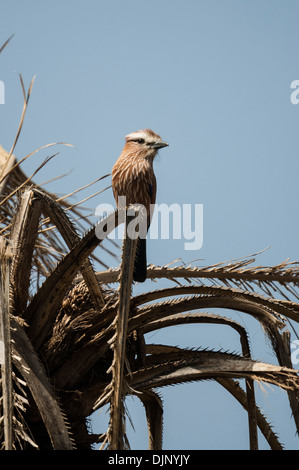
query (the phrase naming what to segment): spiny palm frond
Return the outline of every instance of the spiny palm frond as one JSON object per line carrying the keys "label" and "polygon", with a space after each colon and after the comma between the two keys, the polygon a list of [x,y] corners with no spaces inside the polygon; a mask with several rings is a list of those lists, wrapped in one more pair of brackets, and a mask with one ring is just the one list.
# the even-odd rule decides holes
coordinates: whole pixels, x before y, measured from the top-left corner
{"label": "spiny palm frond", "polygon": [[[178,266],[174,267],[149,265],[147,273],[147,278],[152,280],[165,279],[176,281],[181,281],[185,280],[188,284],[193,283],[203,284],[210,281],[212,285],[223,285],[229,287],[235,287],[245,290],[255,292],[258,288],[265,294],[269,296],[280,295],[287,301],[291,301],[299,298],[297,290],[299,283],[299,262],[292,261],[287,260],[277,265],[267,267],[263,266],[245,267],[249,264],[253,264],[257,259],[253,257],[242,261],[222,263],[205,267],[189,266]],[[101,282],[113,283],[118,281],[119,271],[110,269],[111,270],[103,271],[97,273],[98,280]]]}
{"label": "spiny palm frond", "polygon": [[1,379],[2,401],[3,420],[1,424],[3,425],[4,443],[5,450],[12,450],[13,446],[13,413],[14,405],[12,371],[12,347],[11,342],[10,319],[9,285],[10,268],[12,256],[10,247],[2,237],[0,239],[0,256],[1,260],[0,269],[0,349]]}
{"label": "spiny palm frond", "polygon": [[[125,370],[130,368],[126,355],[128,323],[129,319],[132,283],[134,263],[137,241],[132,239],[128,235],[124,238],[121,269],[122,275],[119,281],[119,297],[117,305],[117,313],[111,325],[115,332],[109,342],[111,348],[113,352],[113,358],[111,366],[107,371],[108,375],[111,371],[111,383],[106,392],[109,396],[110,404],[110,421],[107,433],[107,437],[109,444],[109,449],[113,450],[122,449],[127,446],[127,441],[125,431],[125,424],[124,417],[125,413],[124,402],[124,398],[127,392],[127,384],[125,378]],[[125,226],[126,228],[125,232],[127,233],[128,226],[134,217],[127,215]]]}
{"label": "spiny palm frond", "polygon": [[[14,155],[10,156],[0,145],[0,185],[2,197],[0,203],[0,228],[2,235],[8,237],[12,229],[13,215],[16,211],[16,207],[18,203],[18,198],[22,188],[31,188],[36,191],[41,189],[40,185],[35,184],[32,178],[34,175],[28,178],[21,169]],[[38,241],[35,245],[35,249],[33,261],[33,267],[37,273],[43,278],[49,274],[57,262],[66,252],[66,245],[57,228],[49,218],[45,217],[38,225],[39,233]],[[91,226],[89,219],[80,208],[78,204],[71,204],[67,199],[63,199],[56,205],[60,207],[60,212],[65,212],[65,219],[69,213],[68,219],[73,218],[77,218],[77,225],[84,222],[85,226],[81,224],[81,231]],[[52,206],[60,198],[47,191],[42,190],[45,199],[47,196],[52,202]],[[55,145],[70,145],[62,143],[52,143],[37,150]],[[21,160],[29,158],[33,153],[31,153]],[[48,162],[48,159],[43,162],[42,166]],[[8,159],[12,161],[7,165]],[[83,187],[76,191],[84,189],[84,185]],[[101,265],[101,260],[97,260]],[[106,189],[105,187],[101,192]],[[109,175],[106,175],[103,179]]]}
{"label": "spiny palm frond", "polygon": [[215,376],[219,377],[240,378],[248,377],[254,380],[267,382],[280,387],[286,390],[295,389],[299,387],[299,378],[294,370],[279,366],[259,362],[234,354],[216,351],[202,350],[204,351],[182,350],[178,347],[175,351],[169,352],[168,359],[161,363],[154,364],[143,369],[133,372],[130,379],[128,376],[129,385],[134,389],[149,389],[186,382],[208,379]]}
{"label": "spiny palm frond", "polygon": [[13,37],[15,35],[11,35],[3,44],[0,48],[0,52],[1,54],[4,49],[8,44]]}
{"label": "spiny palm frond", "polygon": [[[144,405],[147,418],[150,450],[162,447],[163,405],[158,389],[187,382],[215,380],[233,395],[249,414],[250,449],[258,449],[257,426],[262,430],[272,449],[282,448],[276,436],[256,405],[253,382],[265,381],[286,390],[296,425],[299,431],[298,395],[299,381],[297,372],[292,368],[289,333],[286,328],[289,321],[299,322],[299,263],[287,261],[273,267],[253,266],[254,256],[208,266],[148,266],[147,278],[154,281],[169,280],[169,287],[157,288],[138,295],[132,295],[132,272],[135,244],[131,239],[124,239],[121,267],[96,273],[89,258],[95,259],[94,251],[120,222],[117,210],[93,227],[81,204],[93,196],[89,196],[76,204],[70,204],[69,198],[92,183],[61,197],[45,191],[31,179],[50,159],[45,160],[29,178],[23,172],[19,164],[42,149],[35,150],[18,162],[13,154],[20,135],[34,80],[26,93],[23,81],[20,75],[23,98],[23,108],[16,136],[9,153],[0,147],[0,241],[3,246],[10,243],[12,254],[7,258],[4,250],[0,250],[1,272],[0,286],[1,292],[0,312],[5,359],[1,368],[0,437],[5,448],[37,447],[41,449],[89,449],[93,442],[102,442],[102,448],[118,449],[129,447],[125,427],[127,417],[125,396],[136,395]],[[194,348],[182,348],[164,344],[148,344],[147,333],[169,327],[188,323],[224,325],[238,332],[241,347],[239,353]],[[215,308],[235,311],[251,316],[260,322],[277,357],[277,365],[256,361],[251,357],[249,332],[237,321],[210,312]],[[105,405],[110,404],[110,418],[107,431],[98,436],[89,432],[87,420],[93,411]],[[33,272],[41,279],[30,292]],[[237,381],[241,379],[245,381],[244,390]],[[112,283],[119,283],[119,288],[111,288]],[[58,144],[48,144],[42,148],[49,148]]]}

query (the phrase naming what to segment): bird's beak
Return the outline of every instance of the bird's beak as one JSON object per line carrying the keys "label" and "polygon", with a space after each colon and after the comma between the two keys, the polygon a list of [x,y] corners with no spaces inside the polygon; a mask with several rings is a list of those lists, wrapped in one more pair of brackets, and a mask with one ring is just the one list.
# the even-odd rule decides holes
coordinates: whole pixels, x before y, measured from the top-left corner
{"label": "bird's beak", "polygon": [[153,144],[152,145],[153,148],[158,149],[168,146],[170,145],[166,142],[162,142],[164,141],[160,142],[157,142]]}

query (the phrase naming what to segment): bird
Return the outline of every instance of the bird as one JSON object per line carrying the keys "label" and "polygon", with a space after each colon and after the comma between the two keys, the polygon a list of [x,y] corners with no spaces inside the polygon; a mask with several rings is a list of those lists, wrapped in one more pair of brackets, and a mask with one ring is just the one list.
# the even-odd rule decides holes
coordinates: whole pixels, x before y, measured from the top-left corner
{"label": "bird", "polygon": [[[125,138],[125,145],[119,157],[112,168],[112,188],[117,208],[119,209],[118,201],[120,196],[126,196],[126,207],[132,204],[145,206],[146,211],[147,232],[150,225],[153,212],[152,208],[156,200],[157,185],[153,167],[153,162],[158,150],[169,145],[155,132],[148,128],[135,131],[129,134]],[[146,280],[147,272],[146,238],[137,237],[137,242],[133,274],[133,280],[137,282],[143,282]]]}

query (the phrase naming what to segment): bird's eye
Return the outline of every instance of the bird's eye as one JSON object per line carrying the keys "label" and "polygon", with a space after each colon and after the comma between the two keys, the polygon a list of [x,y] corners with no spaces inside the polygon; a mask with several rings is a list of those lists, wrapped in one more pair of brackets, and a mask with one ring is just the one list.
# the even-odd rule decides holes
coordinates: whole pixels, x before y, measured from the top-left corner
{"label": "bird's eye", "polygon": [[144,139],[140,138],[141,139],[137,139],[136,141],[141,144],[142,144],[146,141]]}

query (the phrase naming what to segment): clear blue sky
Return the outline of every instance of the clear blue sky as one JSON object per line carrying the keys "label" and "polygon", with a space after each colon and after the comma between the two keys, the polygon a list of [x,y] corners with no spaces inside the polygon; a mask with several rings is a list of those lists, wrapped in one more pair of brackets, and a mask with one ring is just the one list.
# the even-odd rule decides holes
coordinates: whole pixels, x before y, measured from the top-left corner
{"label": "clear blue sky", "polygon": [[[24,170],[30,174],[50,152],[61,151],[36,178],[39,183],[72,170],[69,176],[50,185],[48,189],[63,195],[110,172],[122,148],[126,133],[149,126],[169,142],[170,147],[161,151],[155,163],[158,185],[157,202],[204,204],[204,244],[198,252],[185,251],[182,240],[151,240],[148,249],[148,262],[161,265],[181,257],[186,262],[200,258],[199,264],[207,265],[251,254],[270,246],[257,260],[258,264],[273,265],[287,259],[298,260],[298,194],[299,106],[290,103],[291,82],[299,78],[298,39],[298,1],[254,0],[248,2],[237,0],[151,0],[72,1],[2,0],[0,7],[0,44],[14,33],[14,38],[0,57],[0,78],[5,84],[5,104],[0,106],[1,145],[9,150],[15,135],[22,107],[22,96],[18,73],[22,74],[27,88],[34,74],[36,78],[23,130],[15,151],[18,159],[46,143],[63,141],[73,144],[74,148],[60,147],[37,154],[24,164]],[[165,406],[164,447],[174,449],[248,449],[247,416],[233,399],[214,382],[182,385],[161,390]],[[226,329],[201,327],[175,327],[162,334],[152,334],[148,341],[195,347],[208,346],[239,351],[238,339]],[[291,450],[299,447],[285,393],[274,388],[263,390],[257,385],[259,405],[270,419],[285,446]],[[249,328],[253,357],[273,363],[275,358],[257,323],[241,313],[236,319]],[[136,398],[127,400],[136,431],[129,430],[132,448],[145,448],[147,440],[144,413]],[[93,212],[101,202],[114,203],[110,190],[87,203]],[[96,416],[93,421],[94,431],[104,432],[104,418]],[[82,197],[106,186],[105,182],[84,193]],[[261,437],[260,448],[268,448]],[[108,259],[115,267],[119,261]]]}

